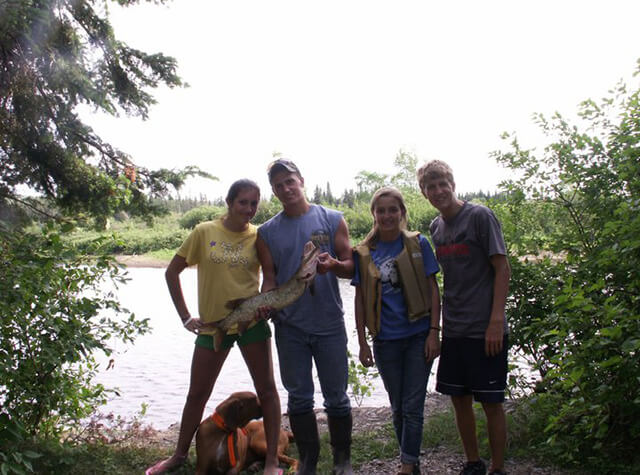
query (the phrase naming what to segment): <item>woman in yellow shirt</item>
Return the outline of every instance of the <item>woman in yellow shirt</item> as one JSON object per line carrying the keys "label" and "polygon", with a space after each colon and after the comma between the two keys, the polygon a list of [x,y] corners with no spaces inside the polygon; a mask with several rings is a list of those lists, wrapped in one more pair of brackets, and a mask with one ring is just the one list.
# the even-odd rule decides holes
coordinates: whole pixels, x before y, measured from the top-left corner
{"label": "woman in yellow shirt", "polygon": [[[226,306],[227,302],[256,295],[259,291],[259,273],[260,265],[255,245],[258,228],[250,223],[256,212],[260,197],[259,186],[251,180],[241,179],[232,184],[226,198],[228,213],[220,219],[199,224],[190,234],[176,253],[166,271],[166,279],[173,302],[184,327],[188,330],[197,334],[191,368],[190,385],[182,416],[179,436],[175,452],[170,458],[157,463],[146,471],[146,475],[160,474],[179,466],[185,462],[192,439],[201,421],[204,409],[229,352],[236,340],[251,374],[262,408],[267,441],[267,452],[264,474],[278,473],[278,464],[276,452],[280,425],[280,403],[273,374],[270,327],[264,319],[260,319],[241,335],[231,332],[224,337],[221,348],[215,352],[213,348],[213,335],[216,330],[203,328],[203,324],[223,319],[231,311]],[[199,317],[192,317],[187,307],[180,285],[180,274],[187,266],[198,265],[198,291]]]}

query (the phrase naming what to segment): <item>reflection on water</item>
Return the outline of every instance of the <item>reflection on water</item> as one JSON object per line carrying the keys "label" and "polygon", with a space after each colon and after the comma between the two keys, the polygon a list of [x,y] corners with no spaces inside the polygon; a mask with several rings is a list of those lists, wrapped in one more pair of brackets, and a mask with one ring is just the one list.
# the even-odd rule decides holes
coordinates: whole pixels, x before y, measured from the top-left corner
{"label": "reflection on water", "polygon": [[[195,336],[183,328],[173,307],[164,279],[164,269],[148,268],[129,268],[131,280],[117,291],[121,303],[139,318],[149,318],[153,330],[149,334],[138,337],[133,345],[118,343],[112,356],[115,363],[112,369],[107,370],[107,358],[100,356],[101,370],[96,380],[110,388],[118,388],[120,395],[111,399],[101,411],[129,417],[139,411],[143,402],[148,405],[145,421],[161,429],[179,421],[189,384],[189,372]],[[253,384],[239,350],[234,346],[223,368],[204,414],[212,413],[216,405],[237,390],[253,390]],[[340,279],[340,284],[351,353],[357,358],[358,347],[353,314],[353,300],[354,292],[348,281]],[[185,269],[181,276],[183,290],[187,304],[193,314],[197,311],[196,273],[194,269]],[[364,400],[363,405],[370,406],[389,405],[381,380],[376,378],[371,396]],[[286,393],[280,381],[277,354],[273,343],[275,375],[283,412],[286,408]],[[315,399],[316,407],[322,407],[322,397],[316,377],[316,392]],[[433,373],[428,384],[431,391],[436,384]]]}

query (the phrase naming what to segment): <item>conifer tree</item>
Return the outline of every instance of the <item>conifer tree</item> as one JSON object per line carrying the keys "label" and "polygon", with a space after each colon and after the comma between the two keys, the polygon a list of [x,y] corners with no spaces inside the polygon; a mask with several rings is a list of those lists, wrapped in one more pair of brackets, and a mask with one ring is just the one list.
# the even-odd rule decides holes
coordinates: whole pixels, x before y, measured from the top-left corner
{"label": "conifer tree", "polygon": [[[149,200],[149,196],[163,196],[171,189],[167,186],[181,186],[185,178],[192,175],[209,176],[195,167],[179,170],[153,170],[136,165],[133,158],[101,139],[78,115],[79,106],[86,105],[111,115],[126,114],[147,119],[149,108],[155,102],[149,90],[164,84],[172,88],[184,85],[176,72],[176,60],[160,53],[149,54],[131,47],[116,38],[108,14],[108,2],[93,0],[0,0],[0,199],[19,200],[19,186],[24,185],[43,194],[68,214],[86,212],[97,217],[110,215],[121,209],[133,215],[153,215],[161,211]],[[133,0],[117,0],[122,7],[139,2]]]}

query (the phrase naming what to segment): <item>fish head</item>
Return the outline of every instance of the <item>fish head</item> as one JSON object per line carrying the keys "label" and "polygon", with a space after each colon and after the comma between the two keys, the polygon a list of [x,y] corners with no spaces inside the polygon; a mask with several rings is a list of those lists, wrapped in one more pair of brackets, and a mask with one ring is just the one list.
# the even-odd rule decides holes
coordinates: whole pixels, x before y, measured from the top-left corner
{"label": "fish head", "polygon": [[309,241],[304,245],[301,264],[296,274],[296,278],[306,283],[310,282],[315,278],[317,271],[318,257],[320,253],[320,249],[311,241]]}

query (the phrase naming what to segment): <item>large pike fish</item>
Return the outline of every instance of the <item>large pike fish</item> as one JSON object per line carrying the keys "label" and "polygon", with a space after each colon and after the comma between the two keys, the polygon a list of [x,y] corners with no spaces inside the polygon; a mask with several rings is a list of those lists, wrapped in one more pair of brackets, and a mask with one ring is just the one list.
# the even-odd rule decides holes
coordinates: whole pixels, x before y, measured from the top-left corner
{"label": "large pike fish", "polygon": [[277,310],[287,307],[301,297],[305,290],[312,282],[316,275],[318,259],[320,251],[310,240],[304,246],[301,264],[294,276],[282,285],[269,291],[238,301],[231,301],[226,305],[235,309],[222,320],[207,323],[202,326],[206,328],[216,328],[217,330],[214,336],[214,351],[218,349],[225,335],[237,323],[239,333],[243,333],[251,322],[255,319],[257,310],[262,307],[270,307]]}

